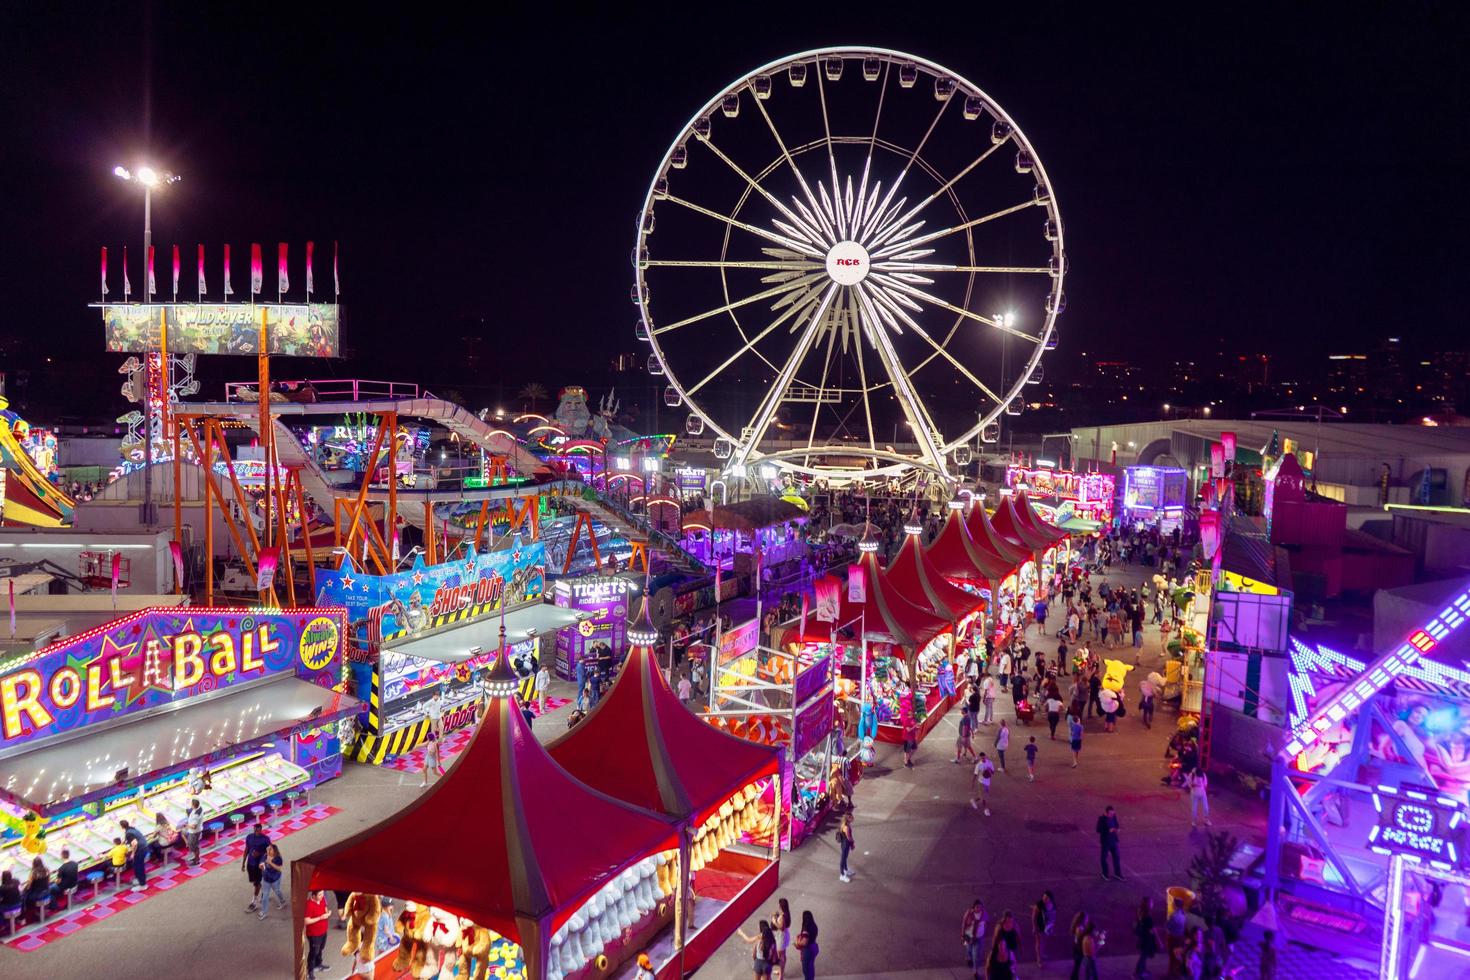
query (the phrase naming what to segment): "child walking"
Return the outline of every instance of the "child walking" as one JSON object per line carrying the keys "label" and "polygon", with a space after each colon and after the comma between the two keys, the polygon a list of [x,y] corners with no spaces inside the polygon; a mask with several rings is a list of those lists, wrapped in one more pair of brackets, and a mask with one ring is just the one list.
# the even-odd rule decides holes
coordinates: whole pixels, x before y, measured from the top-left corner
{"label": "child walking", "polygon": [[1026,759],[1028,775],[1028,781],[1034,781],[1035,777],[1035,765],[1038,749],[1035,736],[1031,736],[1024,748]]}
{"label": "child walking", "polygon": [[437,734],[431,730],[426,744],[422,786],[426,788],[429,784],[431,771],[436,775],[441,777],[445,774],[441,764],[440,753],[440,748]]}

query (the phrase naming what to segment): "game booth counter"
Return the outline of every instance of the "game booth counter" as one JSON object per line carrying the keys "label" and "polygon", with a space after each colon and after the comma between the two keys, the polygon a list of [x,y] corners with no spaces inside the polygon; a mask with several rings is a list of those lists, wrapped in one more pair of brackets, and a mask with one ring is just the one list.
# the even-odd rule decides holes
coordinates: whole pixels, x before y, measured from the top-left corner
{"label": "game booth counter", "polygon": [[[725,853],[722,846],[746,805],[745,780],[770,772],[768,767],[726,766],[738,743],[715,755],[677,756],[672,734],[619,724],[630,698],[610,693],[603,703],[613,720],[588,743],[564,740],[562,751],[571,763],[590,765],[607,786],[660,807],[647,809],[593,788],[564,769],[532,735],[513,696],[517,682],[505,656],[491,670],[486,717],[446,775],[407,808],[355,836],[292,862],[292,892],[297,978],[308,975],[302,927],[310,889],[353,891],[343,957],[353,957],[345,972],[333,941],[327,975],[381,978],[492,975],[513,980],[600,980],[612,975],[644,949],[660,950],[660,935],[678,921],[696,926],[684,951],[686,969],[703,960],[695,939],[716,946],[775,888],[778,865],[770,858]],[[646,701],[647,685],[659,677],[651,667],[624,669],[648,723],[667,726],[665,712]],[[628,754],[652,765],[654,752],[663,766],[657,779],[637,767],[615,767]],[[660,964],[659,977],[682,975],[678,956]],[[712,896],[693,900],[684,884],[701,881],[707,871],[712,880],[697,885]],[[472,846],[424,846],[431,841],[473,841]],[[379,920],[388,923],[389,942],[378,943]],[[699,855],[700,874],[684,873]],[[726,879],[732,876],[746,880],[738,891]]]}
{"label": "game booth counter", "polygon": [[[831,621],[850,631],[854,642],[842,643],[843,661],[837,666],[840,678],[857,682],[860,711],[857,732],[860,741],[871,738],[884,742],[902,743],[905,722],[912,719],[921,742],[958,699],[951,657],[954,638],[952,623],[937,612],[917,606],[904,598],[878,563],[871,541],[863,542],[859,562],[849,567],[846,589],[829,577],[819,580],[818,605],[836,589],[836,610]],[[809,621],[805,640],[831,639]]]}
{"label": "game booth counter", "polygon": [[352,628],[351,687],[365,706],[358,718],[358,731],[348,753],[353,760],[378,764],[413,750],[427,739],[431,721],[425,711],[434,692],[440,693],[441,726],[445,733],[472,723],[483,697],[475,675],[495,659],[503,619],[511,647],[511,660],[528,676],[532,655],[551,653],[551,638],[586,615],[545,604],[545,546],[543,542],[523,543],[517,536],[504,549],[477,554],[472,548],[455,560],[427,566],[420,553],[410,569],[383,576],[359,571],[345,554],[338,568],[318,571],[318,599],[344,605]]}
{"label": "game booth counter", "polygon": [[837,778],[850,765],[837,719],[837,690],[840,683],[834,673],[841,648],[828,640],[831,632],[814,621],[804,635],[800,627],[777,628],[770,648],[758,646],[759,620],[753,619],[720,635],[718,646],[718,664],[712,672],[711,702],[705,720],[719,730],[779,750],[780,778],[761,785],[759,797],[760,819],[741,838],[751,844],[792,849],[813,833],[834,803]]}
{"label": "game booth counter", "polygon": [[1470,924],[1463,913],[1470,905],[1470,806],[1470,632],[1463,628],[1470,615],[1470,587],[1462,580],[1449,584],[1417,622],[1391,634],[1381,629],[1373,651],[1348,653],[1291,638],[1287,678],[1291,701],[1286,728],[1274,753],[1265,850],[1243,846],[1235,864],[1249,896],[1266,905],[1285,939],[1379,962],[1382,977],[1463,976],[1470,951]]}
{"label": "game booth counter", "polygon": [[[778,873],[776,842],[783,837],[784,809],[772,805],[772,800],[789,800],[785,751],[724,733],[692,713],[669,688],[658,665],[655,647],[658,635],[645,608],[629,631],[634,643],[616,683],[586,719],[546,747],[550,755],[572,775],[602,793],[674,820],[679,832],[677,892],[688,897],[682,905],[676,901],[672,926],[645,944],[658,976],[681,977],[701,965],[776,888]],[[628,963],[621,973],[632,973],[634,966]]]}
{"label": "game booth counter", "polygon": [[63,846],[84,870],[104,863],[121,818],[150,829],[158,812],[179,827],[191,796],[201,799],[207,824],[220,824],[215,836],[231,834],[250,814],[287,808],[312,785],[339,775],[341,764],[337,722],[360,709],[357,700],[342,693],[344,609],[147,608],[0,666],[0,792],[6,829],[0,833],[0,864],[24,880],[37,853],[53,864]]}

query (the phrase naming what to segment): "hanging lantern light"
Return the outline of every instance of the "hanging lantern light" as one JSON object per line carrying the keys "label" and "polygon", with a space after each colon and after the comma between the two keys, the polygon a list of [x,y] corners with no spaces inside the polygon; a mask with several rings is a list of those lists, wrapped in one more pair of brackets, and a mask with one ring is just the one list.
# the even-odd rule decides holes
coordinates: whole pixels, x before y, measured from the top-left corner
{"label": "hanging lantern light", "polygon": [[642,601],[639,615],[636,621],[629,622],[626,634],[628,641],[635,646],[651,647],[657,644],[659,637],[659,633],[656,627],[652,624],[646,594]]}
{"label": "hanging lantern light", "polygon": [[858,544],[859,551],[865,553],[876,553],[880,546],[878,541],[871,534],[871,527]]}
{"label": "hanging lantern light", "polygon": [[503,623],[500,628],[500,641],[499,654],[487,677],[485,688],[489,697],[513,697],[519,689],[520,678],[516,675],[509,661],[509,652],[506,642],[506,632]]}

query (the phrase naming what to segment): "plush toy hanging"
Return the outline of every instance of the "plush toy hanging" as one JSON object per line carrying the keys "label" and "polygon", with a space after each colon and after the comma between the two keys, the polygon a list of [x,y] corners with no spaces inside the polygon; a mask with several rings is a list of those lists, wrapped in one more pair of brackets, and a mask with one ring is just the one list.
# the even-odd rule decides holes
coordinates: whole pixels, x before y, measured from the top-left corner
{"label": "plush toy hanging", "polygon": [[376,931],[381,905],[378,895],[366,893],[351,893],[346,904],[346,941],[341,951],[343,956],[356,958],[360,954],[362,959],[370,961],[373,956]]}
{"label": "plush toy hanging", "polygon": [[860,740],[870,740],[876,738],[878,723],[876,710],[872,702],[865,702],[861,708],[857,735]]}
{"label": "plush toy hanging", "polygon": [[936,681],[940,694],[945,697],[953,697],[956,691],[953,667],[947,659],[941,661],[937,669]]}

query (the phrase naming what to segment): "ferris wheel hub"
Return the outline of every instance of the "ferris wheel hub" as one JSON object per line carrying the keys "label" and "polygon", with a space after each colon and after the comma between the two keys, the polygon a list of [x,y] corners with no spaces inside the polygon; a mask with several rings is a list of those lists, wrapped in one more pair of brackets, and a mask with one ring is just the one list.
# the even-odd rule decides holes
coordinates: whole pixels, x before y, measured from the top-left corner
{"label": "ferris wheel hub", "polygon": [[836,243],[828,252],[825,260],[827,275],[837,284],[843,286],[853,286],[863,281],[870,271],[870,257],[866,248],[857,241],[847,240]]}

